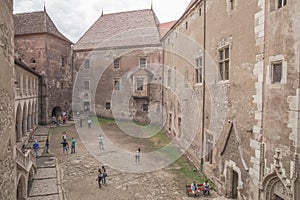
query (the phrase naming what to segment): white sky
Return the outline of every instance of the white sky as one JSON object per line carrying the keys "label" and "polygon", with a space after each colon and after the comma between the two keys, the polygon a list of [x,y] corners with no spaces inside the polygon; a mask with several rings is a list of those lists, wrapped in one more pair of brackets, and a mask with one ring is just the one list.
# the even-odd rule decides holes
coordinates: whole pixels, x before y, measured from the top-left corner
{"label": "white sky", "polygon": [[[151,6],[151,0],[14,0],[14,13],[38,11],[43,10],[44,3],[45,1],[47,12],[56,25],[59,30],[72,41],[76,42],[101,15],[102,9],[104,10],[104,14],[125,11],[143,9],[149,9]],[[166,22],[178,19],[181,16],[191,0],[153,0],[153,8],[160,22]]]}

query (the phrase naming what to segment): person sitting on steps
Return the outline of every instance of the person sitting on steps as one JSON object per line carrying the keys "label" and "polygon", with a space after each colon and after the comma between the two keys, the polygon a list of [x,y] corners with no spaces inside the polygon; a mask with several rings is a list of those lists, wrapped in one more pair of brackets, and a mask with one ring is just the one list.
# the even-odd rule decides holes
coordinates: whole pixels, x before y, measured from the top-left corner
{"label": "person sitting on steps", "polygon": [[210,187],[207,179],[203,184],[203,190],[202,191],[204,196],[208,195],[209,197],[210,195]]}
{"label": "person sitting on steps", "polygon": [[193,193],[195,197],[199,194],[200,191],[196,182],[195,180],[191,185],[191,187],[192,193]]}

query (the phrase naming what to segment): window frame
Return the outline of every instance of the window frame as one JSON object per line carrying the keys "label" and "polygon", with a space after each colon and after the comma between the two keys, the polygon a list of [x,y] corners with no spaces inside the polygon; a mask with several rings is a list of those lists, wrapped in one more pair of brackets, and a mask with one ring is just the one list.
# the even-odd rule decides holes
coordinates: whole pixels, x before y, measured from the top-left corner
{"label": "window frame", "polygon": [[[137,78],[136,81],[136,91],[137,91],[141,92],[144,91],[144,78]],[[142,82],[142,83],[140,86],[139,83],[141,80]]]}
{"label": "window frame", "polygon": [[[147,57],[140,57],[139,60],[139,64],[140,68],[146,68],[147,66]],[[145,60],[145,63],[142,64],[142,60]]]}
{"label": "window frame", "polygon": [[148,112],[149,110],[149,104],[148,103],[144,103],[143,102],[142,107],[143,112]]}
{"label": "window frame", "polygon": [[[114,81],[113,87],[114,91],[120,91],[120,84],[121,86],[120,78],[115,78]],[[117,83],[119,84],[116,84]],[[117,88],[117,86],[118,86],[118,87]]]}
{"label": "window frame", "polygon": [[[229,81],[230,77],[230,56],[231,58],[230,46],[228,45],[218,49],[218,57],[219,55],[218,62],[218,70],[220,77],[220,81]],[[228,54],[226,53],[227,51],[228,53]]]}
{"label": "window frame", "polygon": [[203,57],[202,55],[198,57],[195,60],[196,63],[195,68],[195,81],[196,85],[198,83],[203,83]]}
{"label": "window frame", "polygon": [[[84,90],[89,91],[90,89],[90,81],[88,80],[84,80]],[[87,82],[88,85],[86,85]],[[86,87],[87,86],[89,87]]]}
{"label": "window frame", "polygon": [[[106,102],[105,105],[105,110],[111,110],[111,102]],[[108,107],[109,107],[109,108],[108,109]]]}
{"label": "window frame", "polygon": [[89,70],[90,68],[90,59],[85,59],[84,62],[84,69],[85,69]]}
{"label": "window frame", "polygon": [[[271,65],[271,84],[280,84],[282,82],[283,76],[283,62],[281,59],[280,61],[272,62]],[[280,80],[278,81],[279,80],[275,80],[275,75],[274,77],[275,71],[275,66],[280,66]]]}
{"label": "window frame", "polygon": [[113,62],[114,64],[114,69],[116,70],[120,69],[120,58],[116,58],[116,60],[115,58]]}

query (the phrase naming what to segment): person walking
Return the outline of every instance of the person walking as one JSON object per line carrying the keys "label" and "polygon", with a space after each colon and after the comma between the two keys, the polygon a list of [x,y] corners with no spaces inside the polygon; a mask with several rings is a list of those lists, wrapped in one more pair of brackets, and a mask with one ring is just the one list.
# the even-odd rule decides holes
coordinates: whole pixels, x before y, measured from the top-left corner
{"label": "person walking", "polygon": [[102,184],[106,184],[107,171],[106,170],[105,166],[102,166],[103,173],[102,178]]}
{"label": "person walking", "polygon": [[33,145],[34,153],[35,157],[39,156],[38,155],[39,145],[36,139]]}
{"label": "person walking", "polygon": [[67,140],[67,136],[65,131],[64,130],[62,138],[64,142],[65,141]]}
{"label": "person walking", "polygon": [[49,150],[49,139],[47,138],[45,144],[46,150],[45,150],[47,154]]}
{"label": "person walking", "polygon": [[104,150],[103,139],[102,135],[99,135],[98,139],[99,143],[99,147],[100,151],[103,150]]}
{"label": "person walking", "polygon": [[87,123],[88,121],[88,128],[92,128],[91,127],[92,120],[90,119],[88,119]]}
{"label": "person walking", "polygon": [[80,127],[83,127],[82,122],[83,122],[82,118],[80,118]]}
{"label": "person walking", "polygon": [[136,165],[138,163],[140,163],[140,148],[138,148],[135,154],[135,161]]}
{"label": "person walking", "polygon": [[66,154],[69,152],[68,151],[68,142],[65,140],[62,141],[64,142],[61,142],[63,149],[63,154],[67,153]]}
{"label": "person walking", "polygon": [[99,169],[98,172],[98,176],[96,180],[98,181],[99,188],[101,188],[101,183],[103,176],[101,169]]}
{"label": "person walking", "polygon": [[71,154],[73,154],[74,153],[75,155],[75,149],[76,141],[74,137],[72,138],[71,149]]}

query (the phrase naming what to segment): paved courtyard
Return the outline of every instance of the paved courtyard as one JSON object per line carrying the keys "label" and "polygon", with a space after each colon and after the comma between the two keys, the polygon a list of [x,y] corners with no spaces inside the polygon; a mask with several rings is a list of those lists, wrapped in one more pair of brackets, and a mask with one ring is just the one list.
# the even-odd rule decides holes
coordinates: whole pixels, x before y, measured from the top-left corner
{"label": "paved courtyard", "polygon": [[[189,199],[185,193],[185,185],[189,180],[183,178],[172,172],[173,168],[176,168],[176,166],[171,165],[163,169],[147,173],[131,173],[124,171],[115,170],[107,166],[108,175],[107,180],[107,184],[100,189],[98,187],[98,182],[96,181],[98,169],[104,164],[92,156],[84,146],[76,130],[75,126],[66,126],[50,129],[50,151],[57,155],[58,160],[59,174],[61,174],[62,180],[62,188],[63,196],[68,199],[77,200],[109,199],[118,200],[134,200],[147,199],[151,200],[168,199],[176,199],[180,200],[185,199]],[[70,145],[72,136],[77,140],[75,154],[70,154],[70,150],[67,154],[63,154],[61,142],[63,130],[67,132],[67,139]],[[127,144],[127,148],[130,148],[130,143],[126,142],[125,136],[119,135],[115,132],[112,132],[113,128],[107,126],[108,136],[111,137],[115,136],[112,140],[118,138],[120,142],[123,136],[123,142]],[[214,193],[210,199],[221,199]],[[147,148],[144,146],[149,144],[141,144],[143,149]],[[96,137],[94,142],[98,144]],[[203,197],[199,197],[200,199],[204,199]],[[134,162],[133,159],[129,162]]]}

